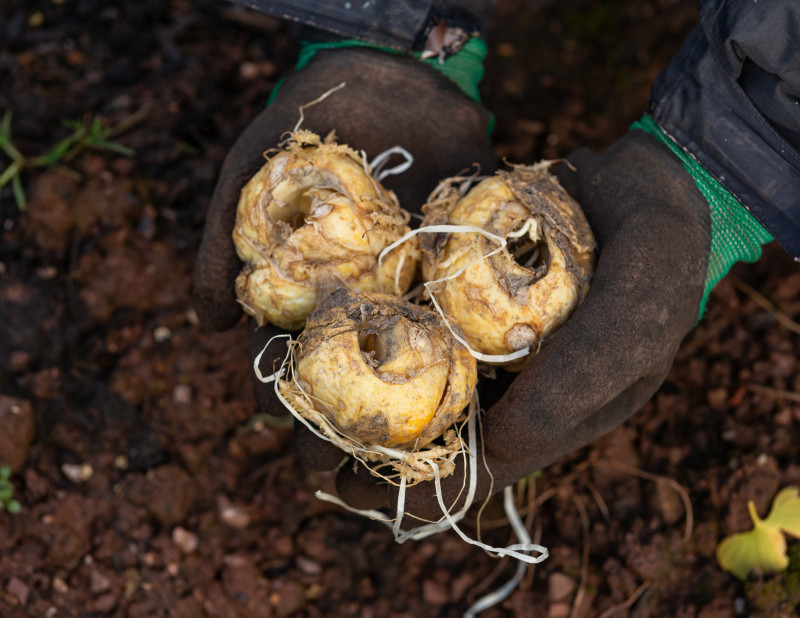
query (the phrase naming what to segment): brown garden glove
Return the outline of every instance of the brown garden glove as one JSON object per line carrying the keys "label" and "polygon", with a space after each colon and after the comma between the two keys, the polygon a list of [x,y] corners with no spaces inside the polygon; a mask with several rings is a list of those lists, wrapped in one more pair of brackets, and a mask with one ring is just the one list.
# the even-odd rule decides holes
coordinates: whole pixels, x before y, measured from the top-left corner
{"label": "brown garden glove", "polygon": [[[278,144],[286,132],[294,128],[300,116],[299,108],[343,82],[347,84],[315,106],[305,108],[302,127],[323,136],[335,129],[338,141],[367,152],[369,159],[393,146],[402,146],[414,156],[413,166],[404,174],[387,178],[382,184],[396,193],[403,208],[416,213],[440,179],[480,166],[481,173],[492,173],[496,162],[486,133],[490,113],[467,97],[451,80],[414,58],[367,49],[349,48],[319,52],[306,67],[288,77],[271,105],[261,113],[239,137],[225,160],[209,208],[194,275],[194,302],[202,325],[218,331],[234,326],[243,314],[235,296],[234,281],[242,265],[235,251],[232,234],[240,191],[249,178],[266,162],[263,153]],[[331,467],[342,458],[341,450],[315,439],[313,445],[300,450],[301,457],[316,468]],[[274,395],[273,385],[252,381],[259,411],[275,415],[287,412]],[[257,329],[250,319],[250,360],[279,329],[269,326]],[[282,359],[286,349],[284,343],[271,345],[260,364],[265,370],[273,366],[273,359]],[[298,437],[308,431],[298,425]]]}
{"label": "brown garden glove", "polygon": [[[484,414],[482,451],[494,478],[492,488],[495,492],[585,445],[618,426],[651,397],[667,375],[679,344],[697,320],[706,277],[710,238],[708,204],[677,158],[651,135],[633,130],[602,155],[583,149],[568,157],[575,171],[563,167],[558,171],[563,183],[582,206],[598,242],[599,258],[588,296],[574,314],[510,384],[511,376],[494,384],[484,379],[480,387]],[[360,465],[343,467],[337,483],[343,500],[362,508],[394,505],[394,488],[377,485]],[[442,516],[430,482],[411,487],[406,495],[405,512],[432,520]],[[462,488],[463,467],[441,484],[447,505]],[[477,501],[489,494],[491,481],[483,466],[479,464]]]}
{"label": "brown garden glove", "polygon": [[[496,491],[588,443],[620,424],[651,397],[667,374],[678,345],[697,319],[709,250],[708,206],[691,178],[669,150],[644,133],[635,130],[601,156],[582,150],[569,157],[576,171],[561,170],[562,181],[583,206],[601,251],[590,293],[573,317],[516,378],[508,375],[481,385],[482,402],[487,408],[484,424],[484,451]],[[318,105],[305,110],[304,127],[323,135],[335,128],[340,141],[365,150],[370,157],[392,146],[401,145],[414,154],[415,164],[407,174],[385,180],[408,210],[417,210],[437,182],[478,162],[486,172],[493,168],[493,156],[486,137],[487,111],[467,98],[445,78],[415,60],[368,50],[339,50],[320,53],[306,68],[288,78],[273,104],[242,134],[227,158],[211,203],[195,274],[195,303],[202,322],[213,329],[227,329],[242,316],[234,295],[234,280],[240,267],[231,238],[239,190],[264,161],[263,154],[297,123],[298,107],[345,80],[348,85]],[[377,483],[361,466],[344,466],[337,477],[341,498],[359,508],[393,505],[393,489]],[[344,454],[299,426],[296,433],[298,454],[307,465],[321,469],[333,467]],[[411,488],[406,497],[406,511],[429,519],[441,516],[431,482]],[[254,392],[260,411],[274,414],[284,413],[270,386],[254,381]],[[251,329],[251,359],[277,328]],[[446,501],[461,489],[461,470],[442,484]],[[480,467],[477,500],[490,492],[489,475]],[[276,356],[282,356],[282,346],[274,346]]]}

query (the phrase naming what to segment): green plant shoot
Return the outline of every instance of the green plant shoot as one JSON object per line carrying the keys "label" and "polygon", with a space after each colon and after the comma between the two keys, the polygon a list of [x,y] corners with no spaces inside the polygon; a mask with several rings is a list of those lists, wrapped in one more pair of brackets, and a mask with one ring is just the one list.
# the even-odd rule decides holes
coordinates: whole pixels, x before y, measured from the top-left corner
{"label": "green plant shoot", "polygon": [[4,465],[0,467],[0,511],[6,510],[10,513],[15,514],[21,512],[21,505],[17,500],[13,498],[14,491],[14,487],[10,480],[12,469],[8,466]]}
{"label": "green plant shoot", "polygon": [[10,163],[0,174],[0,189],[10,183],[15,201],[20,210],[24,210],[26,206],[25,193],[21,178],[21,172],[25,169],[41,167],[49,167],[68,162],[85,149],[98,149],[107,150],[125,156],[132,157],[136,153],[131,149],[115,142],[111,139],[137,122],[139,118],[135,115],[115,126],[104,128],[99,118],[95,117],[90,121],[66,121],[62,123],[73,132],[39,156],[29,157],[22,154],[13,143],[11,130],[12,112],[7,110],[0,121],[0,150],[10,159]]}
{"label": "green plant shoot", "polygon": [[748,501],[748,509],[754,525],[753,529],[747,532],[734,534],[725,538],[717,547],[716,553],[718,562],[722,568],[742,580],[746,579],[750,573],[757,570],[766,573],[778,572],[787,569],[789,562],[786,549],[786,535],[800,537],[800,490],[796,487],[787,487],[780,491],[774,499],[768,516],[763,520],[758,516],[753,501]]}

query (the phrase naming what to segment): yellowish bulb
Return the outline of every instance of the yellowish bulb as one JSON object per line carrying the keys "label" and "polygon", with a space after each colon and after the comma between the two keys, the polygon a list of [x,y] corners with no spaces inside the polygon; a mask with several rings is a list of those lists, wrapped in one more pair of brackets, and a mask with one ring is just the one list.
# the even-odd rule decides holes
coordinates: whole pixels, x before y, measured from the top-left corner
{"label": "yellowish bulb", "polygon": [[[462,328],[471,347],[486,355],[506,355],[527,347],[534,351],[539,344],[568,318],[587,293],[594,268],[595,239],[580,207],[549,172],[547,162],[529,167],[518,166],[481,181],[462,197],[456,181],[443,183],[423,208],[425,215],[423,226],[441,224],[475,226],[507,240],[507,247],[500,252],[485,259],[498,245],[476,232],[423,235],[423,279],[430,281],[452,277],[465,268],[460,275],[430,287],[446,316]],[[532,355],[505,364],[509,370],[520,370]]]}
{"label": "yellowish bulb", "polygon": [[387,190],[373,177],[362,155],[345,145],[337,144],[331,134],[324,140],[312,132],[301,130],[292,134],[243,188],[238,206],[233,238],[239,256],[245,264],[236,281],[236,294],[244,309],[262,325],[267,322],[291,331],[302,328],[308,315],[318,302],[337,288],[402,294],[411,286],[419,261],[418,242],[403,243],[384,257],[379,268],[378,257],[381,251],[408,231],[409,215],[399,205],[393,192]]}
{"label": "yellowish bulb", "polygon": [[295,409],[312,421],[317,414],[323,416],[337,432],[366,446],[375,445],[413,450],[419,450],[444,433],[459,417],[471,399],[477,380],[476,362],[465,347],[456,341],[437,313],[425,307],[418,306],[391,295],[338,290],[322,302],[310,315],[296,347],[296,368],[293,381],[281,382],[281,392]]}

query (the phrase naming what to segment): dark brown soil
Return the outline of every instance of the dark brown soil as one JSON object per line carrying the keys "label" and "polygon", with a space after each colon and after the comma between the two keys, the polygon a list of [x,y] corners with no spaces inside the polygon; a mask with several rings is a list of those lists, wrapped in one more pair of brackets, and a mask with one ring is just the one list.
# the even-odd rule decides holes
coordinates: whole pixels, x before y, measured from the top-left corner
{"label": "dark brown soil", "polygon": [[[388,529],[315,500],[315,489],[332,490],[332,475],[302,470],[291,450],[291,427],[272,426],[253,414],[243,325],[221,335],[200,329],[190,301],[192,267],[211,191],[227,148],[264,103],[280,75],[291,67],[297,51],[286,25],[271,19],[246,19],[207,0],[101,2],[97,0],[9,0],[0,7],[0,110],[12,109],[15,144],[24,154],[38,155],[71,132],[62,122],[101,117],[106,126],[132,123],[115,141],[137,151],[133,159],[98,150],[82,153],[63,165],[23,171],[28,210],[19,213],[8,187],[0,196],[0,459],[10,464],[21,514],[0,513],[0,616],[116,616],[121,617],[458,616],[477,598],[506,581],[515,569],[446,534],[417,543],[395,544]],[[800,319],[800,271],[778,247],[770,247],[759,264],[739,266],[716,288],[706,317],[686,339],[666,384],[635,418],[595,444],[542,471],[519,501],[532,532],[551,552],[508,600],[482,616],[612,616],[704,616],[795,616],[800,605],[800,542],[790,542],[790,570],[741,582],[719,569],[713,553],[722,536],[749,528],[746,501],[754,500],[762,516],[778,488],[800,484],[800,335],[785,326]],[[563,156],[578,145],[606,148],[643,112],[650,84],[696,21],[694,0],[536,2],[498,1],[483,96],[497,116],[496,155],[521,163]],[[507,543],[510,534],[494,504],[483,533],[492,543]],[[693,519],[687,519],[682,496],[690,499]]]}

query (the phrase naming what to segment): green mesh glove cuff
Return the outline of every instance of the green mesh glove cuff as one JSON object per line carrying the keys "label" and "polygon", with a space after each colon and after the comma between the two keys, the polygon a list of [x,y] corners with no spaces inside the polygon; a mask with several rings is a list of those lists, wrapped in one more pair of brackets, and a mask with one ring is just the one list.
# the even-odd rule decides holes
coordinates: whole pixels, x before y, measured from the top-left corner
{"label": "green mesh glove cuff", "polygon": [[762,254],[761,246],[773,240],[771,236],[734,196],[730,193],[693,158],[675,143],[649,115],[645,115],[642,119],[632,124],[630,128],[642,130],[652,135],[667,146],[682,162],[686,170],[693,178],[698,188],[706,199],[710,208],[711,240],[709,260],[703,297],[701,301],[698,319],[704,314],[710,292],[717,283],[723,278],[737,261],[756,262]]}
{"label": "green mesh glove cuff", "polygon": [[[462,50],[441,62],[436,58],[421,59],[421,52],[417,52],[411,55],[436,69],[456,83],[464,93],[476,102],[480,102],[478,86],[484,75],[483,62],[488,52],[488,48],[483,40],[472,36]],[[295,69],[299,70],[306,66],[316,53],[321,50],[354,47],[367,47],[390,53],[405,53],[388,47],[353,39],[340,41],[317,43],[303,43]]]}

